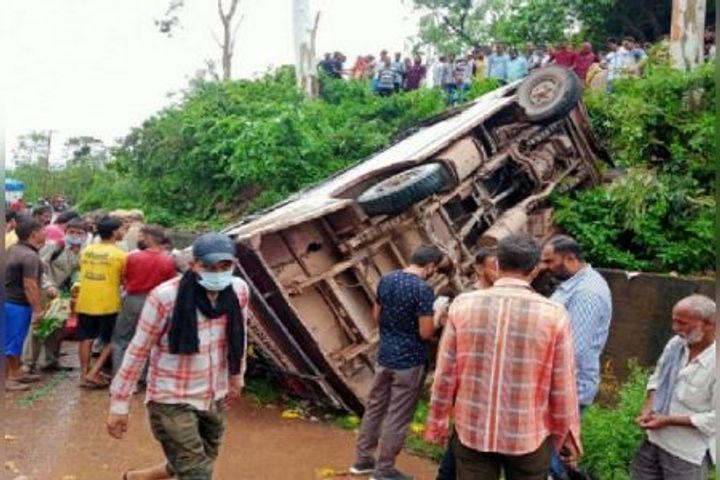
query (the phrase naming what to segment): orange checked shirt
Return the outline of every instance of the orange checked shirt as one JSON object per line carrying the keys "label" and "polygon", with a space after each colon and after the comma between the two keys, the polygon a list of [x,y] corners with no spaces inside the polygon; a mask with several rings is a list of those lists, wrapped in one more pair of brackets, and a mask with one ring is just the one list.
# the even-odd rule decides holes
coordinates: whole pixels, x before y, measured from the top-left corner
{"label": "orange checked shirt", "polygon": [[549,435],[554,435],[558,449],[569,434],[580,451],[580,425],[573,350],[569,316],[561,305],[533,292],[529,284],[519,279],[501,278],[489,289],[460,295],[452,304],[438,354],[427,428],[427,437],[447,437],[449,416],[452,410],[458,439],[464,446],[477,451],[516,455],[526,454],[537,450]]}
{"label": "orange checked shirt", "polygon": [[[162,284],[150,292],[145,302],[135,334],[124,357],[122,364],[111,385],[111,412],[115,414],[128,414],[131,397],[144,366],[149,359],[149,365],[146,394],[146,401],[175,404],[180,403],[188,404],[200,410],[208,410],[212,402],[223,398],[227,395],[230,383],[240,389],[244,383],[243,378],[246,367],[246,357],[242,357],[239,375],[230,376],[227,358],[227,319],[225,315],[215,319],[208,319],[198,310],[198,324],[199,352],[192,355],[170,354],[168,340],[169,322],[178,292],[180,276]],[[247,285],[241,278],[233,277],[233,286],[243,312],[246,345],[244,349],[247,353],[247,327],[249,292]]]}

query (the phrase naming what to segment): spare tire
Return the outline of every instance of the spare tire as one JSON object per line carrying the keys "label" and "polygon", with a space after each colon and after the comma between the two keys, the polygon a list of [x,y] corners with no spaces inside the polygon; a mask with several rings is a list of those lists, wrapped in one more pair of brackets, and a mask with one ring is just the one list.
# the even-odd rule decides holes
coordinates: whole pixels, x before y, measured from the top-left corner
{"label": "spare tire", "polygon": [[394,175],[369,188],[358,197],[357,202],[366,214],[371,216],[378,215],[396,215],[403,212],[416,203],[446,188],[451,180],[451,175],[444,166],[437,162],[418,166]]}
{"label": "spare tire", "polygon": [[568,69],[557,65],[552,65],[536,70],[522,82],[518,89],[518,103],[523,110],[527,121],[534,123],[548,123],[567,115],[578,103],[582,95],[582,86],[580,80],[575,73]]}

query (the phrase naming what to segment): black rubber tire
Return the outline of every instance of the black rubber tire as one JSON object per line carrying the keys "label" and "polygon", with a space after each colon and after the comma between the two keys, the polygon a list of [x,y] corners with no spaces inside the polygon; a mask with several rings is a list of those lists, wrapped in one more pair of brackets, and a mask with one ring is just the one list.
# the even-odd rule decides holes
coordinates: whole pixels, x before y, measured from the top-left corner
{"label": "black rubber tire", "polygon": [[[576,74],[567,68],[555,65],[551,65],[536,70],[522,82],[517,91],[518,103],[524,112],[526,121],[533,123],[549,123],[566,115],[575,107],[582,97],[582,85]],[[541,83],[547,86],[552,84],[554,88],[549,98],[541,99],[533,98],[533,90],[537,87],[542,87]]]}
{"label": "black rubber tire", "polygon": [[369,188],[358,197],[357,202],[366,214],[371,216],[380,215],[396,215],[405,211],[414,204],[446,188],[451,180],[451,175],[444,166],[438,163],[431,163],[418,166],[394,175]]}

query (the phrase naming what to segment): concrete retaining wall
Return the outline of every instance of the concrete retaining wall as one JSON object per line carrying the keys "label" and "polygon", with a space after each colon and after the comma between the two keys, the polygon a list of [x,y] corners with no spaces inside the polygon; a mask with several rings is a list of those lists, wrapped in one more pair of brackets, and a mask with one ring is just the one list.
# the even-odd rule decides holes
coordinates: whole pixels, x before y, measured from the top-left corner
{"label": "concrete retaining wall", "polygon": [[628,373],[627,364],[629,359],[636,358],[642,366],[654,366],[666,343],[672,335],[671,324],[671,311],[674,304],[682,298],[693,293],[700,293],[714,298],[715,280],[646,273],[633,273],[615,270],[598,269],[608,282],[613,296],[613,318],[608,340],[604,354],[604,366],[609,361],[613,373],[620,380],[625,379]]}

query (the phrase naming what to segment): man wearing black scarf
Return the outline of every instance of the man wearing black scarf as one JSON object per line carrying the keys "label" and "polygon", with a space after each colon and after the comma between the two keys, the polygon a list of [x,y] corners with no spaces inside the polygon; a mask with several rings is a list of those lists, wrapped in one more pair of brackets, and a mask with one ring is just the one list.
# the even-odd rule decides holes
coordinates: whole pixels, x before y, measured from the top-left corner
{"label": "man wearing black scarf", "polygon": [[147,469],[128,471],[123,478],[132,480],[176,478],[180,480],[210,480],[224,430],[225,410],[231,401],[239,396],[242,387],[246,361],[246,325],[249,291],[244,281],[233,275],[235,265],[234,244],[226,235],[211,233],[200,237],[193,243],[191,268],[183,276],[160,285],[148,295],[136,332],[111,387],[111,406],[107,426],[110,435],[119,439],[126,433],[130,399],[145,362],[149,359],[146,402],[153,434],[162,447],[168,462]]}

